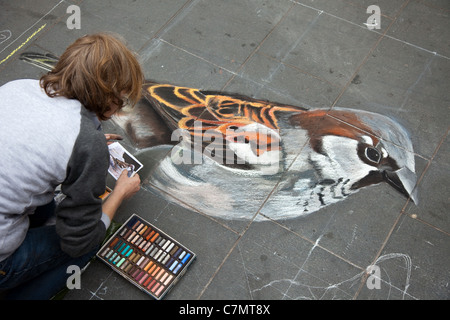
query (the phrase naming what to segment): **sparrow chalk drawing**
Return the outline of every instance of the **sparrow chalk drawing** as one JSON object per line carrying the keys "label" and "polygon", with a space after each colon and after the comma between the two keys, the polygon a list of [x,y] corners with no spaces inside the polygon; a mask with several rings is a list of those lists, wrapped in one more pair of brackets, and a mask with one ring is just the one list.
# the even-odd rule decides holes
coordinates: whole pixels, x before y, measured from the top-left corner
{"label": "sparrow chalk drawing", "polygon": [[[213,130],[224,137],[214,145],[215,150],[224,148],[220,154],[229,154],[228,149],[251,153],[244,159],[250,159],[272,153],[272,158],[277,156],[277,162],[270,160],[271,168],[275,162],[277,170],[264,170],[265,162],[229,162],[222,159],[213,158],[207,153],[184,147],[183,152],[201,153],[203,161],[199,163],[176,163],[173,153],[164,158],[148,179],[148,187],[155,186],[179,199],[182,204],[196,208],[212,216],[228,219],[252,219],[257,211],[272,219],[293,218],[314,212],[325,206],[341,201],[361,188],[383,182],[387,183],[414,201],[418,201],[414,189],[416,182],[413,148],[407,132],[396,122],[385,116],[365,111],[335,108],[329,111],[320,109],[310,110],[294,106],[278,104],[237,95],[155,83],[145,83],[144,96],[172,130],[181,129],[187,130],[192,138],[186,140],[194,145],[196,139],[202,143],[200,150],[204,150],[211,139],[198,139],[198,134],[204,137],[207,132]],[[125,127],[133,137],[139,138],[134,131],[131,119]],[[194,130],[199,121],[207,130]],[[226,131],[230,128],[237,133],[230,138]],[[243,135],[246,139],[234,140],[236,135]],[[248,146],[246,148],[236,148],[235,143]],[[233,155],[242,159],[238,152]]]}
{"label": "sparrow chalk drawing", "polygon": [[[293,218],[313,213],[324,207],[343,200],[361,189],[385,182],[417,204],[415,164],[413,147],[408,133],[399,123],[384,115],[365,111],[341,108],[323,109],[309,109],[250,98],[245,96],[158,83],[147,81],[143,87],[144,99],[133,108],[124,108],[112,118],[114,123],[125,131],[137,149],[137,155],[144,153],[152,159],[163,159],[154,165],[149,176],[144,178],[143,187],[183,206],[193,208],[211,216],[224,219],[251,219],[262,220],[263,216],[273,219]],[[33,53],[24,53],[20,59],[43,68],[58,62],[55,57]]]}

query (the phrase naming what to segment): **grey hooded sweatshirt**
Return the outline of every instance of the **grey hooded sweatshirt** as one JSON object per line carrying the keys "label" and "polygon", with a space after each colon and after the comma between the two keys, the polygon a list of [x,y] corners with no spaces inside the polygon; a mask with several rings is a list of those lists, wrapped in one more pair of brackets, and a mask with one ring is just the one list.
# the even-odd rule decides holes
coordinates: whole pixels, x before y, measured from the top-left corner
{"label": "grey hooded sweatshirt", "polygon": [[101,131],[100,123],[93,113],[87,110],[78,100],[61,97],[49,98],[40,86],[38,80],[15,80],[0,87],[0,262],[11,255],[23,242],[29,227],[29,215],[33,214],[36,208],[52,201],[56,187],[61,185],[61,190],[65,197],[56,209],[56,230],[60,238],[60,244],[63,251],[74,257],[82,255],[90,251],[103,240],[106,230],[110,223],[109,219],[102,211],[102,201],[99,197],[105,191],[105,187],[109,155],[105,137]]}

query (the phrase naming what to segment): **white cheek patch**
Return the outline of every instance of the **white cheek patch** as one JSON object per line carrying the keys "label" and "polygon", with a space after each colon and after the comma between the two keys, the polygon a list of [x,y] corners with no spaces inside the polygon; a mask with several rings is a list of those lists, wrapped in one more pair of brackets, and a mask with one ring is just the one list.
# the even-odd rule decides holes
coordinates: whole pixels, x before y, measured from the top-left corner
{"label": "white cheek patch", "polygon": [[382,147],[381,150],[383,158],[387,158],[389,155],[387,151]]}
{"label": "white cheek patch", "polygon": [[321,171],[322,179],[331,179],[336,181],[341,178],[345,180],[349,179],[350,181],[349,185],[359,180],[367,175],[371,171],[375,168],[361,161],[357,153],[358,141],[349,138],[334,136],[327,136],[322,139],[322,149],[326,155],[316,154],[312,154],[311,159],[320,167]]}

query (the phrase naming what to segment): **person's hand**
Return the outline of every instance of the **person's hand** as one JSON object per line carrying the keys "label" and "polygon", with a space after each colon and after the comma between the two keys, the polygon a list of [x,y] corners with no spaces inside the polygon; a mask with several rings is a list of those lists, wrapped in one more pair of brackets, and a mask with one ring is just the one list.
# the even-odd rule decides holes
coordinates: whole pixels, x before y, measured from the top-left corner
{"label": "person's hand", "polygon": [[108,145],[116,141],[117,140],[123,140],[123,137],[117,134],[105,134],[105,139],[106,137],[107,143]]}
{"label": "person's hand", "polygon": [[121,174],[117,180],[113,191],[108,197],[103,204],[102,207],[103,212],[112,220],[117,210],[123,201],[131,197],[135,194],[140,190],[140,178],[138,174],[134,174],[132,177],[128,177],[128,173],[127,170],[123,170]]}
{"label": "person's hand", "polygon": [[131,197],[140,190],[140,178],[138,174],[136,172],[133,176],[129,177],[128,178],[128,174],[127,170],[123,170],[121,174],[117,180],[115,186],[114,191],[122,196],[122,199],[127,199]]}

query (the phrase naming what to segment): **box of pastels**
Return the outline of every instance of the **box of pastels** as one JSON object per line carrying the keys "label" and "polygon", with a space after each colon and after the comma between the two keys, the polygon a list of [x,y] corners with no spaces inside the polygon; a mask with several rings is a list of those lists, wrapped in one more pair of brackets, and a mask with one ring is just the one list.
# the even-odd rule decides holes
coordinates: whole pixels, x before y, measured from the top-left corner
{"label": "box of pastels", "polygon": [[183,275],[196,256],[193,252],[165,233],[134,213],[109,239],[97,253],[97,256],[114,270],[124,277],[136,286],[156,299],[160,300],[177,282]]}

